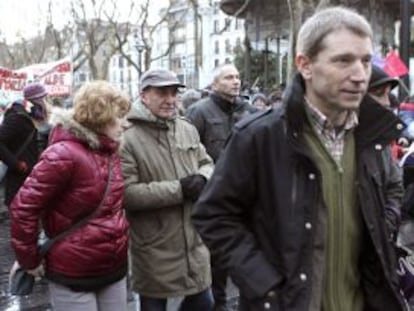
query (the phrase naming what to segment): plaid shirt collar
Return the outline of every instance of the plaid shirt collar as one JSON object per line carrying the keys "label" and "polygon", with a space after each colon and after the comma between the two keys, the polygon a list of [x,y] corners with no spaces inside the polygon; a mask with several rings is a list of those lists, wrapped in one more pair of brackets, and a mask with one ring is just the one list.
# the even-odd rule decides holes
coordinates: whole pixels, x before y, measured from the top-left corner
{"label": "plaid shirt collar", "polygon": [[354,128],[358,125],[358,115],[356,111],[352,110],[348,111],[344,126],[337,128],[333,125],[331,121],[315,106],[305,97],[305,102],[309,112],[311,121],[313,125],[317,131],[319,135],[324,136],[332,136],[329,138],[333,139],[341,137],[345,134],[345,132]]}
{"label": "plaid shirt collar", "polygon": [[343,154],[345,141],[345,136],[346,132],[352,129],[358,125],[358,116],[356,111],[350,110],[347,115],[343,126],[339,127],[335,127],[319,109],[315,106],[310,103],[309,100],[305,99],[306,105],[309,115],[310,121],[321,141],[325,146],[327,150],[335,161],[338,163],[340,163]]}

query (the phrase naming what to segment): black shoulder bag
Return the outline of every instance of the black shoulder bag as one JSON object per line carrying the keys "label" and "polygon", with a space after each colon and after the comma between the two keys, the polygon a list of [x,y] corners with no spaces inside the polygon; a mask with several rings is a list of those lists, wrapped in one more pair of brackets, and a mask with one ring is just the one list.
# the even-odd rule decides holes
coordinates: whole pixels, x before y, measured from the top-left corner
{"label": "black shoulder bag", "polygon": [[[98,207],[90,214],[76,223],[71,227],[63,231],[57,235],[53,238],[48,240],[43,244],[39,246],[39,250],[41,257],[44,257],[53,244],[62,239],[68,235],[84,225],[91,219],[96,216],[98,212],[103,206],[106,197],[109,192],[110,184],[112,177],[113,170],[112,168],[113,164],[113,160],[111,158],[109,165],[109,171],[108,180],[106,186],[105,191],[101,200]],[[19,266],[15,271],[10,273],[9,280],[9,290],[12,295],[23,296],[28,295],[32,292],[35,280],[35,277]]]}

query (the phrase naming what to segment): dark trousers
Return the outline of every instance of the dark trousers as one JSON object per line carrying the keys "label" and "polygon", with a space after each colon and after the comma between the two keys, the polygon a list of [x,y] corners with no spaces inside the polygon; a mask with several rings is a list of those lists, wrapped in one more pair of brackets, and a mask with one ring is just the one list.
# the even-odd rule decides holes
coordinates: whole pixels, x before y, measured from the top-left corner
{"label": "dark trousers", "polygon": [[218,265],[214,263],[213,259],[211,257],[212,263],[212,290],[215,303],[215,311],[223,311],[227,310],[226,305],[227,300],[226,296],[227,278],[227,271]]}
{"label": "dark trousers", "polygon": [[[201,292],[193,295],[185,296],[179,308],[179,311],[212,311],[214,307],[214,302],[212,294],[210,289]],[[155,298],[140,296],[140,303],[141,311],[166,311],[167,299],[159,298]]]}

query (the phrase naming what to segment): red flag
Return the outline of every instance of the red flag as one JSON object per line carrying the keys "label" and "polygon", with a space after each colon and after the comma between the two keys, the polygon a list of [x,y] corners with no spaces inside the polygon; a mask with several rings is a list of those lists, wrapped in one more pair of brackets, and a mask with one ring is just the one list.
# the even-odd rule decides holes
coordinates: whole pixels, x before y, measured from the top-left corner
{"label": "red flag", "polygon": [[385,64],[383,68],[384,71],[391,77],[397,77],[402,76],[408,74],[409,71],[407,67],[396,52],[392,49],[387,55],[385,59]]}

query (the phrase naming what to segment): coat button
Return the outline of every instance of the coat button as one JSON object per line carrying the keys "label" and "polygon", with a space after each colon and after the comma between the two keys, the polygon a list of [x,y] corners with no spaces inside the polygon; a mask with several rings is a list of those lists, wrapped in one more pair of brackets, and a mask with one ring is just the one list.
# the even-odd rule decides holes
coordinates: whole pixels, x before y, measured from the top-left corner
{"label": "coat button", "polygon": [[305,282],[307,279],[307,275],[303,273],[302,272],[299,276],[300,280],[303,282]]}
{"label": "coat button", "polygon": [[264,305],[264,309],[269,310],[271,308],[271,304],[269,302],[265,302]]}
{"label": "coat button", "polygon": [[311,173],[308,175],[308,177],[310,180],[314,180],[315,178],[315,174]]}
{"label": "coat button", "polygon": [[374,148],[376,149],[374,150],[382,150],[383,148],[381,144],[376,144]]}
{"label": "coat button", "polygon": [[312,224],[310,222],[306,222],[308,223],[305,223],[305,228],[308,230],[312,229]]}
{"label": "coat button", "polygon": [[399,123],[396,125],[397,130],[402,130],[403,128],[403,124]]}

